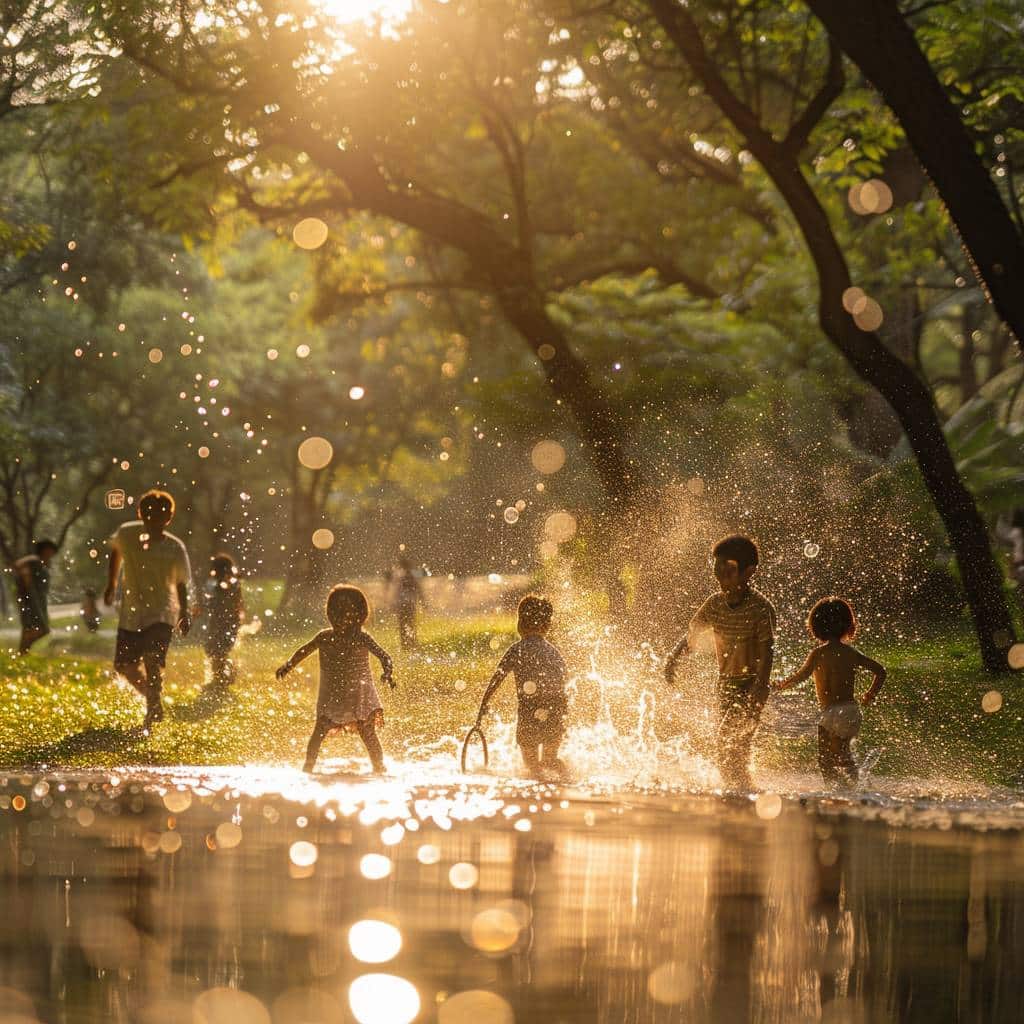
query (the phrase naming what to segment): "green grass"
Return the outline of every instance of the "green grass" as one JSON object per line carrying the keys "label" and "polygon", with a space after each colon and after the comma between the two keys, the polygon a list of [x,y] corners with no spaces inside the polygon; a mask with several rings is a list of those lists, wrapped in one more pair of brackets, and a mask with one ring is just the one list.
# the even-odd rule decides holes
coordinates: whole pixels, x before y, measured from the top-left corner
{"label": "green grass", "polygon": [[[0,765],[106,766],[130,764],[226,764],[301,760],[315,712],[315,656],[280,683],[273,672],[306,637],[278,637],[264,633],[244,640],[238,651],[238,680],[225,699],[206,686],[204,656],[198,644],[176,640],[169,653],[164,692],[166,720],[147,737],[138,733],[144,710],[142,699],[124,684],[111,680],[112,637],[79,632],[48,637],[26,658],[14,658],[10,650],[0,652]],[[381,691],[387,721],[385,741],[393,749],[396,735],[405,743],[430,743],[440,736],[459,734],[475,716],[481,692],[501,653],[515,637],[513,617],[493,617],[455,621],[426,619],[420,626],[420,647],[413,657],[402,655],[392,627],[373,628],[374,635],[395,656],[398,691]],[[325,754],[363,754],[358,739],[343,737],[326,741]],[[495,704],[510,715],[514,701],[508,688]]]}
{"label": "green grass", "polygon": [[[113,638],[80,632],[54,636],[25,660],[0,651],[0,765],[106,766],[132,764],[300,763],[313,718],[315,702],[315,657],[281,683],[272,672],[305,637],[277,637],[266,632],[243,641],[238,654],[239,681],[220,704],[204,688],[205,664],[200,646],[176,641],[169,657],[165,688],[166,720],[147,737],[138,732],[143,713],[140,697],[110,679]],[[889,679],[876,705],[866,713],[860,749],[885,748],[877,771],[890,775],[1021,785],[1024,778],[1024,712],[1019,673],[994,676],[983,673],[967,638],[948,637],[870,651],[889,668]],[[461,734],[476,713],[480,696],[501,652],[515,637],[512,616],[483,616],[459,619],[426,618],[420,628],[421,647],[414,657],[401,655],[393,626],[374,626],[373,633],[396,658],[397,692],[382,692],[387,724],[383,738],[389,754]],[[762,756],[775,766],[815,769],[813,740],[789,740],[763,734]],[[357,738],[328,739],[325,755],[364,755]],[[513,688],[506,685],[494,703],[507,720],[514,712]],[[1002,693],[1003,707],[993,715],[983,712],[980,699],[991,689]]]}

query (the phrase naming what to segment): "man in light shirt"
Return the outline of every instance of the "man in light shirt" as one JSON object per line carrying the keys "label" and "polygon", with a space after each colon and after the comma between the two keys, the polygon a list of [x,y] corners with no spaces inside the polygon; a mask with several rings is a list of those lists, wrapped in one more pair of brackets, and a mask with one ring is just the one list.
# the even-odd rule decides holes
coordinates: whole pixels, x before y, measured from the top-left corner
{"label": "man in light shirt", "polygon": [[167,653],[175,625],[182,636],[187,635],[190,625],[188,594],[190,567],[187,551],[181,539],[165,531],[175,513],[174,499],[169,493],[153,489],[139,499],[139,520],[123,523],[111,537],[105,603],[112,605],[119,574],[123,572],[121,602],[114,667],[147,701],[144,729],[163,719],[161,699],[162,677]]}

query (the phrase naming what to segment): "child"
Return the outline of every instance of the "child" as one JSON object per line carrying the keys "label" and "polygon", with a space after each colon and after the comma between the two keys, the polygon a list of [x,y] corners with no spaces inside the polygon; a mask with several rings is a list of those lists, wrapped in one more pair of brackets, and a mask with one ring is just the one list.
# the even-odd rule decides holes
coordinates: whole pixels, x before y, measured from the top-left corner
{"label": "child", "polygon": [[510,672],[515,676],[518,699],[518,714],[516,740],[528,769],[536,775],[542,768],[562,772],[563,766],[558,757],[558,749],[564,735],[564,719],[567,709],[565,690],[565,665],[559,650],[545,639],[553,614],[553,606],[546,598],[528,594],[519,602],[517,630],[522,639],[511,646],[501,659],[485,691],[478,716],[478,725],[485,713],[490,699]]}
{"label": "child", "polygon": [[230,555],[221,553],[211,557],[211,566],[208,578],[204,584],[202,598],[202,612],[206,618],[204,625],[204,649],[210,661],[212,682],[218,686],[229,686],[234,680],[234,666],[230,657],[237,639],[244,612],[239,574]]}
{"label": "child", "polygon": [[97,600],[97,593],[94,587],[85,587],[80,613],[83,623],[89,632],[98,632],[101,622],[101,616]]}
{"label": "child", "polygon": [[174,627],[185,637],[191,624],[188,600],[190,566],[187,551],[181,540],[165,531],[175,515],[175,501],[169,493],[154,489],[142,495],[138,504],[140,520],[122,524],[112,536],[104,601],[109,606],[113,604],[119,574],[123,571],[121,600],[114,664],[114,669],[145,697],[147,705],[144,729],[163,719],[161,699],[163,670]]}
{"label": "child", "polygon": [[882,665],[862,654],[850,645],[857,628],[854,612],[849,603],[836,596],[817,601],[806,622],[811,635],[822,642],[808,656],[803,666],[797,672],[773,685],[776,690],[789,689],[813,675],[822,713],[818,729],[818,755],[819,767],[826,782],[836,782],[841,770],[853,784],[858,780],[858,769],[850,748],[851,741],[859,732],[862,716],[855,700],[854,675],[860,667],[873,673],[873,682],[860,701],[866,707],[872,703],[885,681],[886,671]]}
{"label": "child", "polygon": [[730,535],[721,540],[713,547],[714,570],[721,592],[707,598],[690,621],[687,634],[683,636],[665,663],[665,678],[672,685],[675,666],[680,655],[689,653],[691,640],[708,629],[713,632],[719,670],[719,699],[721,716],[718,732],[718,764],[725,787],[750,790],[749,762],[751,745],[769,689],[776,618],[775,610],[768,600],[749,586],[759,563],[759,551],[755,542],[744,535]]}
{"label": "child", "polygon": [[328,596],[326,614],[332,628],[323,630],[299,649],[276,672],[277,679],[282,679],[298,664],[315,651],[319,651],[320,677],[316,722],[309,741],[303,771],[312,773],[320,747],[325,737],[336,732],[358,732],[370,756],[374,772],[383,773],[385,769],[382,749],[375,730],[383,724],[383,710],[370,672],[369,653],[380,660],[383,670],[382,680],[395,689],[392,659],[362,628],[369,616],[369,606],[364,593],[355,586],[336,585]]}

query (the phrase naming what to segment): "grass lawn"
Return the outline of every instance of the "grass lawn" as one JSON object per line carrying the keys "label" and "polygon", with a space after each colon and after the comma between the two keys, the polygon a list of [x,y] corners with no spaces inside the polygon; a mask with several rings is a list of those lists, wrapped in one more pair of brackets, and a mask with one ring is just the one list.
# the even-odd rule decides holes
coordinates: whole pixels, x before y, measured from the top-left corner
{"label": "grass lawn", "polygon": [[[169,658],[165,689],[166,720],[147,737],[139,733],[143,702],[123,684],[110,681],[111,636],[76,633],[49,639],[41,652],[20,660],[0,650],[0,765],[8,768],[44,764],[55,766],[106,766],[132,764],[300,763],[315,711],[315,657],[281,683],[272,673],[302,639],[261,634],[244,640],[238,654],[239,680],[225,700],[204,689],[205,662],[199,644],[175,641]],[[982,672],[966,636],[871,650],[889,668],[889,678],[878,702],[865,716],[860,749],[884,748],[877,771],[889,775],[1024,785],[1024,714],[1019,673],[992,677]],[[388,724],[382,738],[389,756],[432,749],[454,753],[455,741],[474,718],[482,691],[501,653],[515,638],[513,617],[496,615],[457,619],[427,618],[420,624],[421,647],[413,657],[401,654],[393,626],[374,627],[373,633],[396,658],[397,692],[381,692]],[[637,694],[647,685],[657,696],[658,706],[651,729],[662,740],[678,729],[686,714],[666,712],[672,696],[648,669],[646,677],[635,675],[611,697],[628,713],[610,715],[624,729],[636,720]],[[760,762],[779,768],[815,769],[813,739],[785,739],[762,729],[759,750]],[[581,721],[594,721],[606,695],[592,681],[582,683],[575,709]],[[328,739],[323,754],[364,756],[357,738]],[[506,684],[493,705],[507,722],[514,716],[513,687]],[[998,712],[983,711],[981,698],[993,689],[1003,697]],[[589,666],[583,651],[566,650],[571,672]],[[800,699],[811,713],[812,690],[807,684]]]}

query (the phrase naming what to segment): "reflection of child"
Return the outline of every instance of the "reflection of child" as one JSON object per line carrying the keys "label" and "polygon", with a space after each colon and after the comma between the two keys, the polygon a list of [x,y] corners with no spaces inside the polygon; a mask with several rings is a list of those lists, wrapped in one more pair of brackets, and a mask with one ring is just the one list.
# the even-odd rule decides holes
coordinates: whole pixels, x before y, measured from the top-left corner
{"label": "reflection of child", "polygon": [[673,684],[675,666],[680,656],[689,653],[691,643],[699,634],[710,630],[713,634],[719,669],[718,693],[720,708],[718,735],[718,766],[726,787],[746,790],[750,788],[749,763],[752,743],[769,689],[776,617],[773,605],[749,585],[759,563],[759,550],[754,540],[742,535],[731,535],[720,540],[712,549],[713,571],[721,591],[708,597],[692,617],[687,630],[667,659],[664,667],[667,681]]}
{"label": "reflection of child", "polygon": [[860,700],[863,707],[871,704],[884,683],[886,671],[882,665],[862,654],[848,643],[856,634],[856,621],[852,607],[842,598],[830,597],[818,601],[811,611],[807,621],[809,632],[823,643],[811,651],[800,670],[773,685],[778,690],[790,688],[813,676],[822,713],[818,730],[818,760],[823,777],[828,782],[836,781],[841,771],[853,782],[857,781],[858,769],[850,748],[851,741],[859,732],[862,716],[855,699],[854,676],[858,667],[872,672],[874,677],[871,685]]}
{"label": "reflection of child", "polygon": [[516,739],[528,769],[535,773],[541,768],[561,770],[563,766],[558,757],[558,750],[564,734],[564,719],[567,709],[565,690],[565,666],[559,650],[545,639],[553,614],[552,602],[538,596],[528,595],[519,602],[517,630],[522,638],[504,654],[484,693],[477,723],[482,719],[490,699],[510,672],[515,676],[518,698],[518,715]]}
{"label": "reflection of child", "polygon": [[288,661],[277,670],[277,678],[282,679],[297,665],[315,651],[319,651],[320,677],[316,722],[308,744],[304,771],[312,772],[324,737],[337,732],[357,732],[363,740],[376,772],[384,772],[383,752],[375,730],[383,724],[383,711],[371,674],[369,659],[371,652],[382,664],[384,681],[394,688],[392,659],[362,628],[369,616],[368,602],[363,592],[354,586],[338,585],[333,588],[328,597],[326,613],[332,628],[323,630],[294,653]]}
{"label": "reflection of child", "polygon": [[204,637],[204,649],[210,661],[212,681],[216,685],[230,685],[234,680],[235,670],[230,656],[237,639],[244,612],[241,588],[238,571],[229,555],[221,553],[212,557],[208,578],[204,583],[201,598],[201,609],[205,620],[202,626]]}
{"label": "reflection of child", "polygon": [[90,587],[85,589],[80,613],[84,624],[88,631],[93,632],[97,632],[101,622],[101,616],[97,601],[97,594],[94,588]]}

